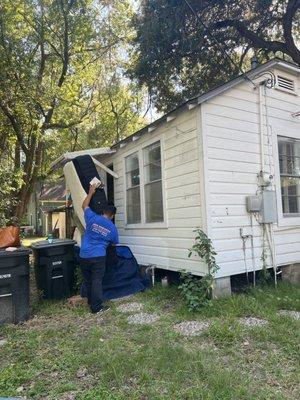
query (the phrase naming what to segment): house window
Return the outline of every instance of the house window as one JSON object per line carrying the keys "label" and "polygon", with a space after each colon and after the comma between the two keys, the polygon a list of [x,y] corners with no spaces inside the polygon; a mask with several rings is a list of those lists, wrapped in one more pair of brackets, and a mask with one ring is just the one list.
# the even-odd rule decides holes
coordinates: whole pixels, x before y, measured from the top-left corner
{"label": "house window", "polygon": [[288,215],[300,214],[300,139],[295,139],[282,137],[278,137],[278,142],[279,156],[280,168],[281,190],[283,214]]}
{"label": "house window", "polygon": [[141,222],[141,213],[140,190],[140,178],[139,161],[138,152],[137,152],[125,158],[126,183],[126,203],[127,219],[127,223],[137,223]]}
{"label": "house window", "polygon": [[158,141],[143,149],[144,171],[144,186],[145,208],[145,218],[147,223],[154,222],[160,222],[164,220],[163,209],[162,184],[161,154],[160,142]]}
{"label": "house window", "polygon": [[161,147],[160,140],[145,147],[141,147],[134,153],[125,157],[126,191],[126,204],[127,224],[136,224],[141,223],[143,224],[164,222],[163,196],[162,183]]}

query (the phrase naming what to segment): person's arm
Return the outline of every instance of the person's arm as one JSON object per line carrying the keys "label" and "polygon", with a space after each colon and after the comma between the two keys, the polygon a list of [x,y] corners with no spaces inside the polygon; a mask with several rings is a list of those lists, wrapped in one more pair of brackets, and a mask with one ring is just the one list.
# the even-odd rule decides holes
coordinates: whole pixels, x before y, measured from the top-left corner
{"label": "person's arm", "polygon": [[115,245],[119,244],[119,237],[117,228],[115,227],[114,233],[112,241],[112,244]]}
{"label": "person's arm", "polygon": [[87,195],[82,204],[82,206],[83,210],[84,210],[89,207],[90,202],[92,197],[94,194],[96,190],[96,185],[91,185],[89,191],[88,195]]}

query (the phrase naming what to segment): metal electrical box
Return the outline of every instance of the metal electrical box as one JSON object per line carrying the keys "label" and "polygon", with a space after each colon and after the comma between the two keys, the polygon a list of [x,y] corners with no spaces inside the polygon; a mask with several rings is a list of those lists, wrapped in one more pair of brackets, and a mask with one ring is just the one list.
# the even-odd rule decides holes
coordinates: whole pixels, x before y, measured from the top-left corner
{"label": "metal electrical box", "polygon": [[264,190],[261,194],[253,196],[246,196],[246,206],[247,212],[252,213],[258,213],[260,216],[260,223],[277,223],[277,209],[276,194],[274,190]]}
{"label": "metal electrical box", "polygon": [[259,195],[255,195],[257,196],[247,196],[246,199],[246,206],[247,212],[252,213],[256,213],[260,212],[261,208],[262,201],[262,197]]}
{"label": "metal electrical box", "polygon": [[276,192],[273,190],[264,190],[261,195],[262,199],[261,208],[260,214],[262,223],[276,223],[277,221],[277,211]]}

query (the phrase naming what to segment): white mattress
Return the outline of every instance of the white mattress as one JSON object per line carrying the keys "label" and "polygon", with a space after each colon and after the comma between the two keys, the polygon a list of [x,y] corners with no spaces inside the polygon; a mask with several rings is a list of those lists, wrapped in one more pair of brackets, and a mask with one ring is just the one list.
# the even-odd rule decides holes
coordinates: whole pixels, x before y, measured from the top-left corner
{"label": "white mattress", "polygon": [[81,232],[85,226],[84,216],[82,208],[82,204],[84,200],[87,195],[81,184],[80,180],[78,177],[76,170],[72,161],[66,163],[63,169],[66,181],[66,185],[69,190],[71,194],[74,210],[74,211],[77,216],[79,221],[82,226],[77,226]]}

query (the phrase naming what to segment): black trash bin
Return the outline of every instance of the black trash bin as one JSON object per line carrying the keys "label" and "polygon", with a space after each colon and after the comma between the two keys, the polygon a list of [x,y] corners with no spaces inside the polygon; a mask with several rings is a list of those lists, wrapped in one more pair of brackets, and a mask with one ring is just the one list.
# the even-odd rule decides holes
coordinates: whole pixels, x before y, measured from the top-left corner
{"label": "black trash bin", "polygon": [[74,254],[74,249],[75,241],[68,239],[54,239],[52,244],[47,241],[35,242],[31,247],[33,250],[36,281],[38,290],[42,291],[42,294],[45,299],[60,299],[69,297],[72,293],[74,282],[74,271],[75,267]]}
{"label": "black trash bin", "polygon": [[25,321],[29,318],[29,258],[30,250],[25,248],[19,248],[18,250],[12,251],[0,250],[0,324],[7,323],[17,323]]}

